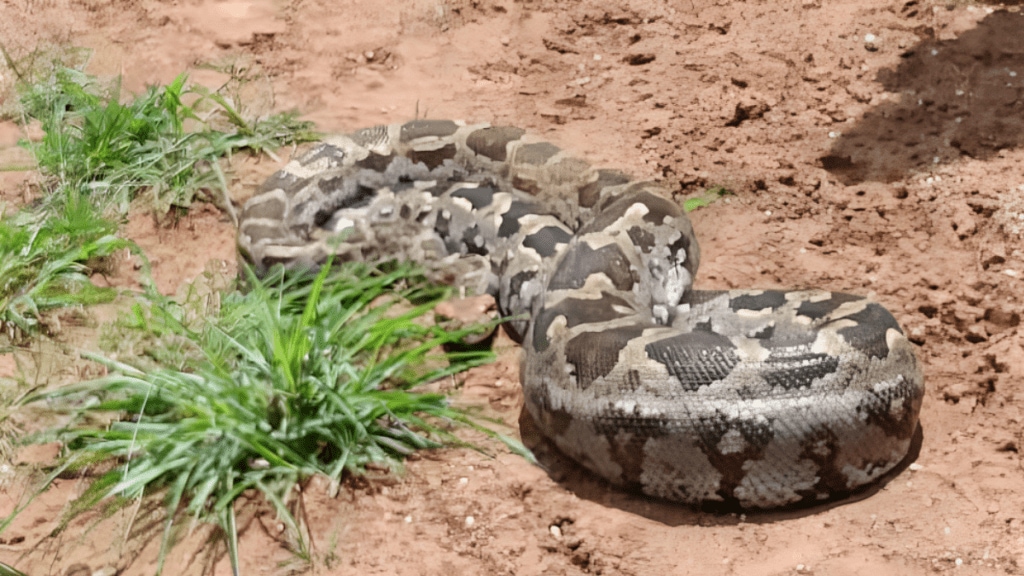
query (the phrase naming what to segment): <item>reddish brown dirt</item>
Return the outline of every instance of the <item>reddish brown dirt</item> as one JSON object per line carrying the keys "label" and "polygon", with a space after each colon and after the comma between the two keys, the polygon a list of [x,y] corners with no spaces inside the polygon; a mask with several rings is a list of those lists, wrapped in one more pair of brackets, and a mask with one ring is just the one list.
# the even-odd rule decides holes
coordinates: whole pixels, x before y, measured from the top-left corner
{"label": "reddish brown dirt", "polygon": [[[42,42],[68,41],[95,49],[92,72],[124,74],[126,88],[137,90],[205,62],[244,57],[270,75],[278,109],[297,107],[326,131],[342,131],[419,116],[463,118],[521,125],[600,163],[659,180],[680,197],[722,184],[737,194],[692,215],[705,254],[699,287],[818,287],[873,295],[890,308],[919,346],[928,388],[922,415],[924,439],[917,464],[868,497],[823,509],[747,516],[713,515],[621,493],[583,476],[552,476],[514,456],[487,457],[460,449],[423,454],[398,481],[377,481],[332,500],[315,487],[308,492],[315,547],[312,567],[289,561],[271,514],[249,524],[240,544],[246,574],[278,574],[305,569],[324,574],[701,574],[1024,574],[1024,471],[1021,460],[1024,383],[1024,250],[1024,18],[1018,9],[957,1],[793,0],[751,2],[604,0],[574,2],[491,0],[281,0],[71,1],[0,0],[0,37],[10,52],[23,53]],[[76,482],[66,479],[0,536],[0,558],[34,574],[152,574],[153,546],[126,568],[133,542],[123,542],[124,518],[46,539]],[[167,292],[196,275],[208,259],[234,260],[229,223],[207,209],[167,231],[134,219],[127,229],[153,257],[156,279]],[[467,376],[462,401],[486,404],[515,430],[520,405],[515,346],[503,341],[501,361]],[[267,161],[240,166],[234,190],[239,201],[275,166]],[[6,173],[0,183],[4,200],[21,199],[24,174]],[[203,542],[198,532],[175,552],[173,574]],[[8,510],[23,488],[9,481],[2,503]],[[214,87],[224,78],[203,70],[194,77]],[[215,558],[215,574],[230,573],[222,555]],[[0,370],[13,374],[14,364],[0,355]],[[9,147],[11,126],[4,126],[0,140]],[[187,570],[199,572],[201,556]]]}

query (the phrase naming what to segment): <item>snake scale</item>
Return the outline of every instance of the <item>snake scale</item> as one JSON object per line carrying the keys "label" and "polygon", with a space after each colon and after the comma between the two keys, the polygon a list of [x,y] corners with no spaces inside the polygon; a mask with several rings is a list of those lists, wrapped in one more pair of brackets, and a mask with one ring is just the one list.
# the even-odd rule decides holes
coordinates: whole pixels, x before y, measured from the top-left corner
{"label": "snake scale", "polygon": [[835,498],[872,483],[906,458],[916,427],[925,385],[912,346],[891,314],[878,304],[858,296],[824,291],[692,290],[700,253],[688,216],[653,183],[636,181],[615,170],[599,169],[518,128],[440,120],[419,120],[329,137],[269,178],[242,210],[238,236],[239,253],[260,275],[277,263],[291,269],[317,268],[332,254],[338,260],[408,260],[424,265],[432,279],[494,296],[503,315],[520,317],[505,328],[523,347],[521,378],[526,407],[542,434],[581,465],[613,483],[665,499],[694,504],[725,504],[748,508],[770,508]]}

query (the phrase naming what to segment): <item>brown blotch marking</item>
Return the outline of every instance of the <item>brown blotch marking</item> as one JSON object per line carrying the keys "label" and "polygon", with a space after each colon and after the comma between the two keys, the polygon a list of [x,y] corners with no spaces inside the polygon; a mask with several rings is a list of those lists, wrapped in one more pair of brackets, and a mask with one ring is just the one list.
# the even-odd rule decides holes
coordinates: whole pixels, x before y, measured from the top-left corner
{"label": "brown blotch marking", "polygon": [[293,190],[301,189],[309,180],[308,178],[301,178],[284,170],[280,170],[271,175],[258,189],[257,194],[262,194],[277,189],[281,189],[287,192]]}
{"label": "brown blotch marking", "polygon": [[649,253],[655,244],[655,236],[650,232],[642,228],[634,226],[627,231],[627,233],[632,242],[636,247],[640,248],[643,253]]}
{"label": "brown blotch marking", "polygon": [[582,288],[589,276],[599,273],[605,274],[612,282],[616,289],[624,291],[632,290],[635,280],[629,261],[616,244],[609,244],[595,250],[583,241],[570,247],[549,282],[549,290],[570,289]]}
{"label": "brown blotch marking", "polygon": [[683,214],[678,205],[667,199],[647,191],[637,193],[635,199],[648,207],[649,211],[644,217],[644,221],[659,225],[663,224],[666,217],[678,218]]}
{"label": "brown blotch marking", "polygon": [[455,133],[459,127],[456,123],[450,120],[414,120],[403,125],[400,130],[400,141],[404,143],[410,142],[419,138],[434,136],[439,137],[449,136]]}
{"label": "brown blotch marking", "polygon": [[852,314],[846,315],[836,321],[848,320],[856,322],[856,325],[839,329],[838,333],[855,348],[872,357],[882,359],[887,358],[890,350],[886,336],[888,329],[893,329],[902,334],[902,330],[893,316],[883,307],[876,303],[869,303],[864,309]]}
{"label": "brown blotch marking", "polygon": [[429,169],[433,169],[443,164],[445,159],[455,159],[457,148],[453,142],[434,150],[411,150],[407,153],[407,157],[414,163],[423,162]]}
{"label": "brown blotch marking", "polygon": [[529,235],[523,239],[522,246],[535,250],[541,257],[546,258],[556,255],[558,246],[567,244],[570,241],[572,234],[559,227],[553,226],[547,226]]}
{"label": "brown blotch marking", "polygon": [[282,199],[274,197],[257,203],[251,203],[247,205],[243,211],[242,218],[244,220],[260,218],[277,219],[283,219],[286,207],[286,203]]}
{"label": "brown blotch marking", "polygon": [[[717,494],[725,500],[725,504],[738,504],[735,492],[749,472],[743,466],[749,461],[764,459],[764,450],[774,437],[773,424],[770,420],[766,422],[752,419],[734,418],[718,412],[714,417],[702,418],[697,429],[701,431],[698,445],[713,467],[722,474]],[[728,454],[722,454],[718,446],[725,435],[731,431],[738,431],[745,442],[742,450]]]}
{"label": "brown blotch marking", "polygon": [[585,391],[596,379],[605,377],[618,365],[620,352],[634,339],[640,336],[644,331],[644,326],[628,326],[603,331],[582,333],[571,339],[566,345],[565,351],[567,362],[574,367],[578,386]]}
{"label": "brown blotch marking", "polygon": [[538,195],[542,189],[538,182],[534,180],[520,177],[519,175],[514,175],[511,182],[514,188],[533,196]]}
{"label": "brown blotch marking", "polygon": [[543,165],[551,158],[560,152],[559,147],[547,142],[538,142],[540,143],[526,144],[518,148],[515,159],[517,163],[533,165]]}
{"label": "brown blotch marking", "polygon": [[[622,472],[620,478],[616,483],[631,491],[642,491],[642,477],[644,470],[644,463],[645,455],[644,448],[648,438],[644,435],[634,433],[627,441],[623,442],[618,435],[605,434],[610,447],[611,459],[622,468]],[[617,425],[621,428],[622,423],[618,421]]]}
{"label": "brown blotch marking", "polygon": [[698,330],[690,333],[682,333],[649,343],[645,346],[645,352],[649,358],[664,365],[666,369],[679,383],[683,390],[692,392],[721,380],[728,376],[740,361],[735,351],[735,345],[726,337],[718,334]]}
{"label": "brown blotch marking", "polygon": [[633,310],[628,302],[614,295],[604,294],[602,298],[596,300],[569,298],[563,300],[548,310],[554,311],[556,316],[563,315],[567,317],[567,327],[572,328],[582,324],[600,323],[617,319],[630,314],[632,312],[620,312],[613,307],[618,306],[627,310]]}
{"label": "brown blotch marking", "polygon": [[247,235],[254,241],[265,239],[274,239],[284,237],[288,235],[286,231],[279,226],[269,225],[265,225],[249,224],[242,229],[243,233]]}
{"label": "brown blotch marking", "polygon": [[847,485],[847,476],[837,464],[836,459],[840,452],[838,439],[832,431],[825,429],[818,429],[805,443],[799,458],[813,462],[817,465],[816,475],[817,480],[812,488],[796,491],[806,501],[818,500],[823,495],[836,496],[851,492]]}
{"label": "brown blotch marking", "polygon": [[581,207],[588,208],[592,207],[599,201],[601,191],[607,187],[616,186],[628,183],[631,180],[629,176],[619,171],[602,169],[598,171],[598,179],[581,187],[578,193],[578,202]]}
{"label": "brown blotch marking", "polygon": [[839,308],[843,304],[850,302],[864,299],[863,297],[844,293],[832,293],[830,298],[814,302],[808,301],[801,302],[796,311],[797,314],[815,320],[823,319]]}
{"label": "brown blotch marking", "polygon": [[[859,404],[857,409],[858,413],[862,414],[867,424],[879,427],[889,436],[904,440],[912,437],[917,427],[919,412],[923,397],[923,388],[915,385],[913,381],[905,377],[898,385],[886,388],[880,392],[872,390],[866,391],[866,397]],[[894,413],[891,408],[901,402],[903,406],[901,413]]]}
{"label": "brown blotch marking", "polygon": [[397,155],[393,153],[385,154],[379,154],[371,152],[367,157],[355,163],[355,167],[371,170],[378,172],[385,172],[392,161]]}
{"label": "brown blotch marking", "polygon": [[474,132],[467,137],[466,143],[468,147],[476,153],[496,161],[503,162],[507,159],[507,144],[520,138],[525,134],[525,130],[515,127],[502,126],[496,127],[483,128]]}

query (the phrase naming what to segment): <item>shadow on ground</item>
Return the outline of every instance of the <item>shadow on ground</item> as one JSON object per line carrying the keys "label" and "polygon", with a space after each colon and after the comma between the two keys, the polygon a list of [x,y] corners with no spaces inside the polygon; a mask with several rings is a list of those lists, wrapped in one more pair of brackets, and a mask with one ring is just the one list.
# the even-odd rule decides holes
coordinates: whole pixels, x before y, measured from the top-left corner
{"label": "shadow on ground", "polygon": [[823,166],[848,185],[869,181],[889,182],[902,179],[913,171],[953,161],[962,156],[980,159],[991,158],[1001,150],[1017,148],[1024,144],[1024,14],[1000,10],[988,15],[973,29],[952,40],[925,40],[903,53],[901,64],[895,69],[881,70],[876,79],[893,95],[891,100],[874,107],[850,130],[843,133],[826,156],[820,158]]}

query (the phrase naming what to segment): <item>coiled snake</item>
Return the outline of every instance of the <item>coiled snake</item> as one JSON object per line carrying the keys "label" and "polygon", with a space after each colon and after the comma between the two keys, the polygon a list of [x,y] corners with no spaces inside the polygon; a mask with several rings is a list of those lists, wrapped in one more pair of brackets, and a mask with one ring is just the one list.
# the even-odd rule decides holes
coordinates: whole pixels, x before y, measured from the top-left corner
{"label": "coiled snake", "polygon": [[316,268],[332,253],[340,260],[411,260],[426,266],[432,278],[496,296],[501,314],[531,318],[508,323],[507,330],[524,347],[521,374],[525,405],[542,433],[577,462],[608,480],[662,498],[689,503],[727,503],[749,508],[767,508],[836,497],[872,482],[904,460],[916,430],[924,387],[913,349],[892,315],[879,305],[859,296],[822,291],[692,290],[700,253],[688,217],[652,183],[635,181],[618,171],[598,169],[517,128],[470,125],[444,120],[420,120],[331,137],[272,176],[245,206],[239,222],[238,251],[260,274],[276,263],[291,268]]}

